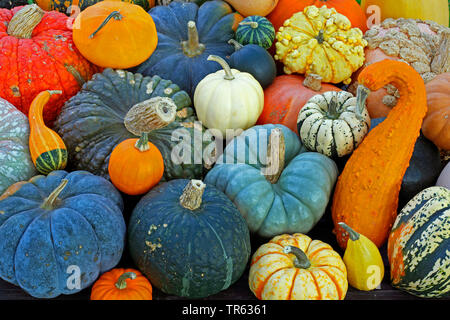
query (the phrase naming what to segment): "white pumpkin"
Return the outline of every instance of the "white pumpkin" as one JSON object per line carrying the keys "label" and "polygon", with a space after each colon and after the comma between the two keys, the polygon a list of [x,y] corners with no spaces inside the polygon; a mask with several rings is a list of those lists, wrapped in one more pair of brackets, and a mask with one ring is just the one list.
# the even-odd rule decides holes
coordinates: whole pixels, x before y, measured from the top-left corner
{"label": "white pumpkin", "polygon": [[[237,135],[236,129],[240,129],[244,130],[254,126],[262,111],[264,106],[264,94],[263,89],[259,83],[252,75],[229,67],[225,60],[217,56],[209,56],[208,60],[217,62],[221,65],[223,69],[208,75],[200,81],[196,88],[194,95],[194,104],[198,118],[206,128],[219,130],[223,137],[226,139],[227,129],[233,129]],[[228,137],[232,137],[229,132]]]}
{"label": "white pumpkin", "polygon": [[310,99],[300,111],[297,120],[297,126],[299,135],[303,143],[309,150],[318,152],[330,157],[341,157],[350,154],[362,141],[369,131],[371,121],[365,104],[368,94],[361,86],[358,90],[357,98],[347,91],[331,91],[316,95]]}

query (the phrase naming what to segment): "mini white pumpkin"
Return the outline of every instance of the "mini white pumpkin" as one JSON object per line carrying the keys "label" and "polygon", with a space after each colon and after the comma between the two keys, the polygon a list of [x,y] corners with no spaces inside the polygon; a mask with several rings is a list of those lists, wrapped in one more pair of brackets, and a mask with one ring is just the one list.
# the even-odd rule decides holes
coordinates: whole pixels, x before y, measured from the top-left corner
{"label": "mini white pumpkin", "polygon": [[231,69],[224,59],[218,56],[210,55],[207,60],[218,62],[223,69],[208,75],[200,81],[196,88],[194,95],[194,104],[198,118],[207,129],[218,129],[225,139],[227,133],[227,129],[233,129],[237,133],[236,129],[240,129],[244,130],[254,126],[262,111],[264,106],[264,93],[263,89],[257,80],[250,74],[235,69]]}
{"label": "mini white pumpkin", "polygon": [[316,95],[310,99],[300,111],[297,120],[297,127],[299,135],[303,143],[309,150],[318,152],[330,157],[342,157],[351,153],[362,141],[369,131],[371,121],[367,110],[365,104],[368,94],[362,87],[358,87],[357,98],[347,91],[331,91]]}

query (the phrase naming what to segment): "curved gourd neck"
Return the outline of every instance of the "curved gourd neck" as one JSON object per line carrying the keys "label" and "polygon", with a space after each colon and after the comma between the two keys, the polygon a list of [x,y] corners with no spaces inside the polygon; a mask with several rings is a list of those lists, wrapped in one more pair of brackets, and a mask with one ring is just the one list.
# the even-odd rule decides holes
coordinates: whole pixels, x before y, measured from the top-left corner
{"label": "curved gourd neck", "polygon": [[38,94],[32,102],[30,106],[28,115],[29,119],[30,128],[41,126],[45,126],[43,115],[43,110],[50,98],[54,94],[62,94],[62,91],[58,90],[47,90]]}
{"label": "curved gourd neck", "polygon": [[214,61],[220,64],[223,69],[225,73],[224,79],[227,80],[234,80],[235,78],[232,72],[230,67],[226,61],[221,57],[214,55],[209,55],[207,59],[209,61]]}
{"label": "curved gourd neck", "polygon": [[236,39],[230,39],[228,42],[228,44],[233,45],[236,52],[237,51],[238,51],[243,48],[243,45],[235,40]]}
{"label": "curved gourd neck", "polygon": [[306,255],[300,248],[293,246],[289,245],[289,246],[284,247],[283,252],[287,254],[292,253],[295,257],[295,258],[293,262],[296,268],[307,269],[311,266],[311,262],[310,261]]}
{"label": "curved gourd neck", "polygon": [[360,234],[353,230],[353,229],[343,222],[341,222],[337,223],[345,230],[348,232],[349,236],[349,237],[352,241],[356,241],[360,239]]}
{"label": "curved gourd neck", "polygon": [[66,179],[62,179],[60,185],[52,191],[52,193],[46,198],[41,206],[42,209],[47,210],[52,210],[57,206],[58,202],[58,197],[60,194],[65,188],[68,182],[68,180]]}
{"label": "curved gourd neck", "polygon": [[106,26],[111,19],[114,19],[118,21],[122,20],[123,16],[121,15],[119,11],[113,11],[108,15],[100,25],[89,37],[91,39],[103,28]]}

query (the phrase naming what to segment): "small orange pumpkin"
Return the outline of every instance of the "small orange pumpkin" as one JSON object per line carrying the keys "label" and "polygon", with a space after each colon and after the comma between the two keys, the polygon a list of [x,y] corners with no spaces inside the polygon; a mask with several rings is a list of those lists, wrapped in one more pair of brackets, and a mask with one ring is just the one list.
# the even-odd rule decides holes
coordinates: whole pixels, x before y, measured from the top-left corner
{"label": "small orange pumpkin", "polygon": [[137,195],[142,194],[148,191],[161,180],[164,172],[164,162],[161,153],[156,146],[148,141],[148,133],[143,132],[140,139],[127,139],[116,146],[111,153],[109,161],[108,170],[111,181],[119,190],[129,195]]}
{"label": "small orange pumpkin", "polygon": [[141,274],[138,270],[132,269],[116,268],[104,273],[94,284],[92,288],[90,300],[152,300],[152,286],[146,277]]}

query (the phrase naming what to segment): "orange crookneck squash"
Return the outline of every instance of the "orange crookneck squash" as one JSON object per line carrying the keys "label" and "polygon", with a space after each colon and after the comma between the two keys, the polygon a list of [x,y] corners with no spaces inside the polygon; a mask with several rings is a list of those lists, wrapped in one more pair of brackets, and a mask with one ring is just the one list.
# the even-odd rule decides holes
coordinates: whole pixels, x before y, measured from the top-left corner
{"label": "orange crookneck squash", "polygon": [[363,234],[375,243],[379,247],[385,243],[397,214],[398,198],[402,180],[407,168],[414,149],[415,143],[419,135],[423,119],[427,111],[427,105],[425,85],[421,77],[412,67],[405,63],[391,60],[386,60],[369,65],[359,75],[358,82],[363,85],[362,90],[377,90],[390,82],[399,90],[400,96],[398,103],[383,122],[371,131],[351,156],[337,182],[332,205],[332,216],[338,243],[343,249],[347,246],[348,234],[338,223],[343,222],[359,233]]}

